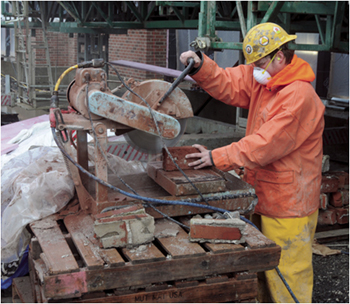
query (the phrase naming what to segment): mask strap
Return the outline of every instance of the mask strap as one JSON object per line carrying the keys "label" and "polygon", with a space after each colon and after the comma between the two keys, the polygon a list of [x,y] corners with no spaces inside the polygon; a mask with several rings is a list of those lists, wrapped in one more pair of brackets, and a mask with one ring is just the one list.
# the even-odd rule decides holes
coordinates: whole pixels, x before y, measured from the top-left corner
{"label": "mask strap", "polygon": [[277,54],[281,49],[278,49],[278,50],[274,55],[266,67],[262,73],[263,75],[267,69],[272,62],[276,56]]}

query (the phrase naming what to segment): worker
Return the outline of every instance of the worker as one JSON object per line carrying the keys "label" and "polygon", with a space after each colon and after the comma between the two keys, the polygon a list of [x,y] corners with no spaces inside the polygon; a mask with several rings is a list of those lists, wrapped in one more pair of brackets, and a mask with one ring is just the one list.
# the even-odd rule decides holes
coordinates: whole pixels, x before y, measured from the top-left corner
{"label": "worker", "polygon": [[[312,244],[317,223],[320,195],[323,150],[322,135],[324,127],[324,106],[311,84],[315,77],[314,73],[309,64],[297,56],[288,47],[288,43],[296,39],[296,35],[290,35],[279,25],[272,23],[263,23],[255,26],[248,32],[243,41],[243,51],[246,61],[246,65],[223,69],[201,52],[188,51],[181,54],[180,60],[185,66],[189,58],[194,58],[194,67],[190,72],[191,77],[196,81],[198,85],[214,98],[227,104],[249,110],[246,129],[246,136],[237,142],[210,151],[200,145],[194,145],[200,152],[186,155],[186,158],[197,158],[188,165],[198,170],[213,165],[224,172],[244,168],[244,180],[254,187],[258,200],[255,210],[262,233],[281,247],[281,255],[279,265],[280,271],[296,297],[300,302],[311,303],[313,285]],[[295,302],[275,270],[265,271],[266,288],[273,302]]]}

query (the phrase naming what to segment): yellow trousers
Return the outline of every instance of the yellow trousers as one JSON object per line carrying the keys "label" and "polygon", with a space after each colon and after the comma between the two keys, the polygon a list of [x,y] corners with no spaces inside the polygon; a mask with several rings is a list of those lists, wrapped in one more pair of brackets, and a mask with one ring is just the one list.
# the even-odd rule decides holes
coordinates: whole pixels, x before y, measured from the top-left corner
{"label": "yellow trousers", "polygon": [[[318,210],[311,215],[301,218],[271,218],[264,216],[260,216],[254,215],[252,219],[266,237],[272,240],[282,248],[281,257],[278,267],[289,286],[300,303],[312,303],[313,279],[312,254],[312,243],[314,238],[318,216]],[[291,303],[295,302],[275,269],[265,272],[266,287],[269,291],[270,299],[260,295],[259,302]],[[260,280],[263,274],[258,274]],[[259,294],[261,291],[261,284],[259,287]]]}

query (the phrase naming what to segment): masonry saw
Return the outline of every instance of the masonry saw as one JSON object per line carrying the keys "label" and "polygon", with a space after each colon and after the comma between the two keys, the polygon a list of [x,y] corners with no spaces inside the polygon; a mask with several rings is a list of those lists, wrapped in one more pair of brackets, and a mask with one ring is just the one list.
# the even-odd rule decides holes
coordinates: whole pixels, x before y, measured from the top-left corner
{"label": "masonry saw", "polygon": [[191,104],[185,93],[177,86],[186,75],[191,66],[188,66],[176,80],[173,84],[160,80],[147,80],[139,83],[130,79],[124,85],[128,90],[120,97],[116,96],[107,86],[107,76],[105,72],[101,67],[102,62],[93,61],[92,66],[78,68],[74,79],[67,89],[67,98],[71,108],[81,115],[86,119],[90,119],[95,123],[104,121],[116,122],[110,126],[117,136],[123,134],[127,142],[137,150],[151,154],[156,154],[161,152],[164,145],[171,147],[175,145],[184,133],[186,128],[186,122],[188,118],[193,116],[193,112]]}

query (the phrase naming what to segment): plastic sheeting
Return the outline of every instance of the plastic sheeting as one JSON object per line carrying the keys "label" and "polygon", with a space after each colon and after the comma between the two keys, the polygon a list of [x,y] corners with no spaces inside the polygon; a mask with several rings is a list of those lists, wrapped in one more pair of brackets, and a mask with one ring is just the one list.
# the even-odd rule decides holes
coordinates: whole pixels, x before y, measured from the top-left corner
{"label": "plastic sheeting", "polygon": [[30,241],[30,234],[25,230],[26,225],[34,221],[55,213],[64,207],[74,195],[74,184],[68,172],[62,155],[59,149],[55,147],[40,147],[24,152],[19,156],[12,159],[3,166],[1,176],[2,181],[1,188],[1,213],[2,221],[1,226],[2,230],[1,235],[2,240],[1,247],[2,276],[3,278],[14,273],[16,267],[12,267],[17,264]]}

